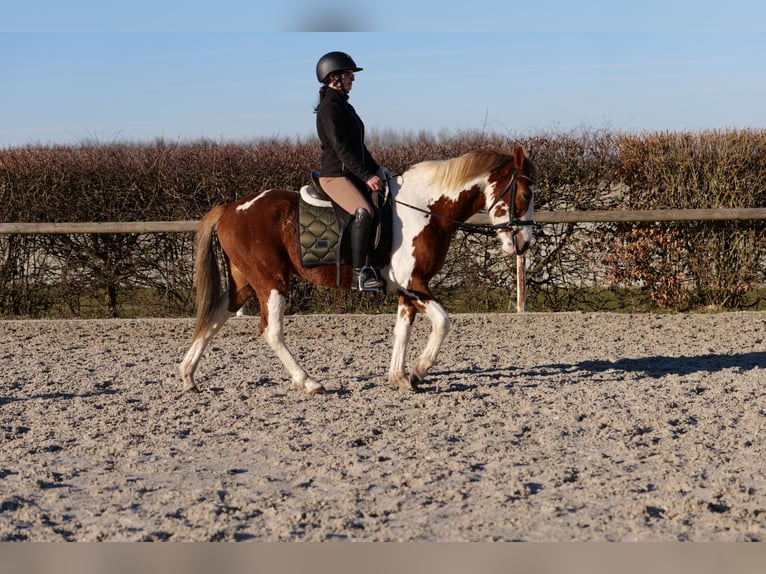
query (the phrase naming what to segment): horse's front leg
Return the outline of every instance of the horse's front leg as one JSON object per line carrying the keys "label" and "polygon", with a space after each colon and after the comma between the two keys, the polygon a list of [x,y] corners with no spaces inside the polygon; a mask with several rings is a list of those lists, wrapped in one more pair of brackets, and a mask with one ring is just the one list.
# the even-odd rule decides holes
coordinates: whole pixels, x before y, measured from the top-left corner
{"label": "horse's front leg", "polygon": [[394,387],[403,390],[414,390],[409,380],[406,375],[404,365],[406,349],[410,336],[413,321],[416,315],[417,311],[413,304],[402,296],[400,296],[394,332],[394,340],[391,360],[389,372],[389,383]]}
{"label": "horse's front leg", "polygon": [[285,344],[284,339],[284,325],[285,297],[276,290],[271,290],[266,306],[261,303],[261,334],[283,364],[290,375],[294,386],[307,392],[312,395],[318,395],[326,392],[323,386],[310,378],[306,371],[299,365]]}
{"label": "horse's front leg", "polygon": [[[450,329],[451,321],[445,310],[437,301],[430,299],[424,301],[420,299],[411,300],[401,296],[394,333],[394,342],[389,373],[389,381],[391,385],[402,390],[417,390],[419,385],[423,382],[429,369],[434,365],[442,344]],[[432,328],[426,347],[415,362],[409,377],[406,376],[404,365],[406,349],[410,337],[413,322],[418,311],[426,315],[431,320]]]}
{"label": "horse's front leg", "polygon": [[424,381],[426,374],[435,363],[443,342],[450,330],[451,324],[451,319],[442,305],[433,299],[424,302],[420,311],[430,319],[432,325],[432,329],[425,348],[415,362],[412,368],[409,380],[412,389],[417,389],[418,385]]}

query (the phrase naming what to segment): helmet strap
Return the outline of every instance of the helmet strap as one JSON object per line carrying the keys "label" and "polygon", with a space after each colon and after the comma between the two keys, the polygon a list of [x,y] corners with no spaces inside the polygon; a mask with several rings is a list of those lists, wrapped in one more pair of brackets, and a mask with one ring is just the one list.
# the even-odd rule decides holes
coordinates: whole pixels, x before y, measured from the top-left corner
{"label": "helmet strap", "polygon": [[328,86],[338,91],[347,96],[348,92],[343,85],[342,78],[343,72],[334,72],[330,74]]}

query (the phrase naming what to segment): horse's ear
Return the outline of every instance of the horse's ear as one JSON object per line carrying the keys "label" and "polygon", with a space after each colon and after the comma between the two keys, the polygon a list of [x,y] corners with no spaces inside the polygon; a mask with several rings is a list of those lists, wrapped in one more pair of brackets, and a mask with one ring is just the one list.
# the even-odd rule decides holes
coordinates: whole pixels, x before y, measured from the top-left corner
{"label": "horse's ear", "polygon": [[517,146],[514,150],[514,164],[517,169],[523,169],[525,160],[525,156],[524,151],[521,146]]}

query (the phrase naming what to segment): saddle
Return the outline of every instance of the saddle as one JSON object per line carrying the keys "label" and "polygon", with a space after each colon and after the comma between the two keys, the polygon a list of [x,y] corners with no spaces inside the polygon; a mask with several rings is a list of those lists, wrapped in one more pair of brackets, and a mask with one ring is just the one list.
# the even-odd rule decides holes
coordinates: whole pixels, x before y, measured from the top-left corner
{"label": "saddle", "polygon": [[[347,228],[353,217],[333,202],[320,186],[318,172],[313,171],[311,183],[302,187],[298,193],[298,217],[297,232],[301,265],[308,267],[327,265],[336,265],[338,270],[336,284],[340,282],[340,264],[350,264],[350,248],[347,236]],[[371,264],[376,267],[381,267],[388,263],[390,257],[392,217],[391,199],[387,189],[381,194],[373,194],[376,228],[373,232],[373,243],[370,253]]]}

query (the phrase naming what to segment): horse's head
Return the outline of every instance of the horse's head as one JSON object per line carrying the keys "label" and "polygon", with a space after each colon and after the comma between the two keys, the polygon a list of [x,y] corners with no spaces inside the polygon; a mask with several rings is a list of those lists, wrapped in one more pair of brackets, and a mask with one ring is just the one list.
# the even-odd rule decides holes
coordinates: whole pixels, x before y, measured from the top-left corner
{"label": "horse's head", "polygon": [[510,159],[501,167],[494,171],[490,178],[486,198],[489,217],[502,243],[502,250],[509,255],[522,255],[529,248],[534,236],[534,187],[538,174],[537,168],[525,155],[522,147],[516,147]]}

